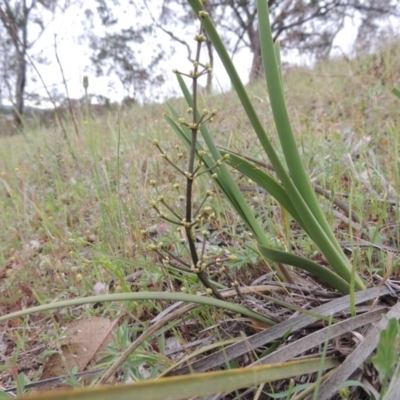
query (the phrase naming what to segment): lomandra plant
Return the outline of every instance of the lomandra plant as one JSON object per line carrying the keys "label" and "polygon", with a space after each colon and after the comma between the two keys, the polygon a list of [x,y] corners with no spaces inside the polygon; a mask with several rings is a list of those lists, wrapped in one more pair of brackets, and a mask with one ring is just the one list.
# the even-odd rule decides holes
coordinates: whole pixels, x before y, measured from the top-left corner
{"label": "lomandra plant", "polygon": [[[282,278],[291,283],[292,279],[284,265],[290,265],[307,271],[343,293],[348,293],[355,289],[365,289],[365,285],[342,250],[319,204],[307,173],[303,165],[294,136],[285,102],[280,65],[279,46],[273,43],[269,18],[268,6],[266,0],[258,0],[257,4],[262,55],[267,86],[274,119],[286,165],[282,163],[266,132],[253,106],[228,53],[208,14],[203,9],[204,1],[188,0],[194,11],[203,21],[204,30],[210,39],[222,62],[259,141],[260,151],[264,151],[275,171],[277,179],[266,171],[260,170],[258,166],[239,156],[219,151],[207,126],[199,127],[207,147],[207,156],[202,157],[208,168],[229,154],[229,158],[225,158],[230,165],[262,187],[286,209],[318,247],[329,263],[332,269],[327,268],[308,259],[291,253],[271,248],[265,232],[241,193],[226,165],[219,165],[215,181],[223,193],[254,235],[260,252],[268,260],[274,262]],[[193,137],[189,129],[176,123],[177,113],[170,105],[171,114],[167,119],[171,126],[189,148],[194,146]],[[193,108],[193,113],[200,115],[196,107],[196,99],[191,94],[179,73],[177,78],[189,106]],[[197,142],[197,152],[204,150]]]}

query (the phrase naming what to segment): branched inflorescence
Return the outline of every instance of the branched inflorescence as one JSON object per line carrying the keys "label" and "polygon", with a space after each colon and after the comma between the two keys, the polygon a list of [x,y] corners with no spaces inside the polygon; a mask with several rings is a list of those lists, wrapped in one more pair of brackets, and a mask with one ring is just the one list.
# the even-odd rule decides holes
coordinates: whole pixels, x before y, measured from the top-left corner
{"label": "branched inflorescence", "polygon": [[[177,119],[177,125],[191,131],[191,140],[188,160],[186,160],[179,146],[175,146],[176,153],[170,154],[163,150],[158,140],[153,141],[161,156],[176,172],[184,182],[182,186],[179,182],[173,183],[173,192],[178,196],[173,200],[168,200],[160,190],[156,180],[149,181],[158,196],[150,202],[150,206],[156,213],[158,218],[169,224],[175,226],[175,237],[169,242],[159,242],[146,231],[142,232],[152,241],[148,248],[155,252],[161,259],[163,264],[171,266],[187,273],[195,273],[206,288],[207,293],[220,299],[224,299],[209,278],[209,270],[211,266],[219,273],[229,276],[224,265],[231,257],[223,255],[217,256],[209,254],[207,244],[210,237],[210,232],[209,228],[216,215],[210,203],[213,197],[213,190],[207,190],[201,199],[195,199],[194,183],[203,175],[208,174],[213,178],[217,177],[219,167],[229,156],[227,155],[210,166],[204,164],[205,151],[197,149],[199,131],[204,126],[213,122],[213,118],[217,115],[217,110],[211,110],[203,109],[200,114],[197,110],[198,79],[213,72],[210,64],[201,65],[200,56],[202,44],[207,40],[203,28],[203,20],[208,17],[208,12],[202,11],[199,13],[200,25],[199,33],[194,38],[197,44],[195,61],[193,63],[193,69],[187,74],[174,69],[175,73],[192,79],[192,90],[193,104],[186,112],[192,117],[189,122],[183,117]],[[184,196],[181,190],[184,185]],[[235,281],[231,285],[235,287]]]}

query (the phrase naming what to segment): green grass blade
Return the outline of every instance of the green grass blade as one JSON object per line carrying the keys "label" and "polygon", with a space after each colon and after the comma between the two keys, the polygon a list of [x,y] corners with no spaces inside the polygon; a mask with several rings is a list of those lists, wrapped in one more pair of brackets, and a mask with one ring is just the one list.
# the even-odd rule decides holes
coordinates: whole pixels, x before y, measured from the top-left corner
{"label": "green grass blade", "polygon": [[[84,389],[51,393],[25,397],[31,400],[107,400],[111,399],[118,400],[138,399],[143,400],[174,400],[203,397],[222,392],[229,392],[237,389],[246,388],[289,378],[318,372],[321,368],[321,361],[317,358],[305,360],[293,361],[285,363],[221,371],[197,374],[187,376],[158,379],[138,382],[134,384],[102,387],[94,389]],[[330,369],[340,365],[340,360],[336,358],[326,358],[323,369]]]}
{"label": "green grass blade", "polygon": [[231,311],[235,313],[241,314],[270,325],[275,325],[275,322],[264,316],[249,309],[236,304],[220,300],[210,297],[181,293],[159,292],[140,292],[136,293],[129,293],[111,294],[79,298],[51,303],[35,307],[25,309],[5,315],[0,317],[0,322],[35,313],[85,304],[113,301],[129,301],[152,300],[180,301],[211,306]]}
{"label": "green grass blade", "polygon": [[221,151],[222,154],[229,154],[230,158],[226,162],[231,166],[249,178],[264,189],[280,203],[294,218],[304,229],[306,229],[299,214],[297,212],[285,190],[278,182],[266,172],[261,170],[260,167],[253,164],[247,160],[239,156],[228,151]]}
{"label": "green grass blade", "polygon": [[347,295],[350,291],[350,285],[341,277],[329,269],[308,259],[289,253],[268,248],[258,244],[259,251],[268,259],[272,261],[294,266],[301,269],[305,270],[318,277],[325,282],[343,293]]}

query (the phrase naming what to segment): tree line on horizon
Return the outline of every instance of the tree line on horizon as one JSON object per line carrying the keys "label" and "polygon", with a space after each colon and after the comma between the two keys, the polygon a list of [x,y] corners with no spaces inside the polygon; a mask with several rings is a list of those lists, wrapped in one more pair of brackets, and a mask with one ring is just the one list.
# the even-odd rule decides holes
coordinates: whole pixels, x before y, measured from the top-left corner
{"label": "tree line on horizon", "polygon": [[[10,100],[13,105],[13,121],[16,126],[22,125],[25,99],[35,99],[35,94],[27,91],[27,81],[38,78],[35,63],[46,62],[45,58],[32,55],[33,46],[40,41],[52,18],[72,7],[81,7],[82,40],[91,50],[90,58],[93,70],[97,76],[116,75],[124,88],[126,99],[134,99],[145,91],[149,81],[161,88],[165,81],[161,68],[162,62],[169,58],[178,45],[187,50],[187,60],[195,60],[187,39],[191,36],[184,30],[193,17],[191,6],[184,0],[143,0],[126,2],[121,0],[95,0],[95,7],[90,8],[81,0],[0,0],[0,99]],[[352,19],[358,26],[358,34],[354,45],[357,49],[368,50],[377,45],[393,27],[384,22],[400,17],[400,5],[398,1],[384,0],[268,0],[271,17],[271,23],[274,41],[279,39],[283,53],[294,50],[312,57],[317,60],[329,57],[336,37],[343,27],[346,18]],[[257,21],[256,0],[208,0],[205,6],[232,56],[245,48],[251,51],[252,59],[249,80],[254,80],[262,74],[261,54]],[[212,67],[214,57],[212,46],[207,42],[207,55]],[[128,26],[119,24],[122,15],[128,15],[132,23]],[[207,89],[212,88],[212,74],[208,74]],[[63,98],[68,98],[68,89],[65,81]],[[169,49],[165,45],[165,40],[169,40]],[[48,92],[50,99],[55,95]],[[146,43],[152,43],[151,49]]]}

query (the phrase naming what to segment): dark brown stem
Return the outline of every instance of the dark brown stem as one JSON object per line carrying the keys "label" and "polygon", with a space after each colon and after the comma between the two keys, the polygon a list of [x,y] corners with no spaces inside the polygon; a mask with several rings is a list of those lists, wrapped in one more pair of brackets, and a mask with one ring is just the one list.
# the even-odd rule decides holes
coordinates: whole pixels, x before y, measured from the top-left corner
{"label": "dark brown stem", "polygon": [[[185,226],[185,230],[190,253],[194,269],[201,269],[199,256],[195,244],[195,240],[192,234],[192,206],[193,206],[192,202],[195,162],[197,138],[198,134],[197,109],[198,71],[202,41],[198,40],[192,79],[193,83],[192,93],[193,101],[192,107],[193,111],[192,126],[192,137],[188,169],[186,192],[186,205]],[[196,274],[204,286],[212,291],[213,296],[222,300],[224,299],[214,286],[210,281],[204,271],[200,271]],[[199,35],[203,35],[203,22],[201,24]]]}

